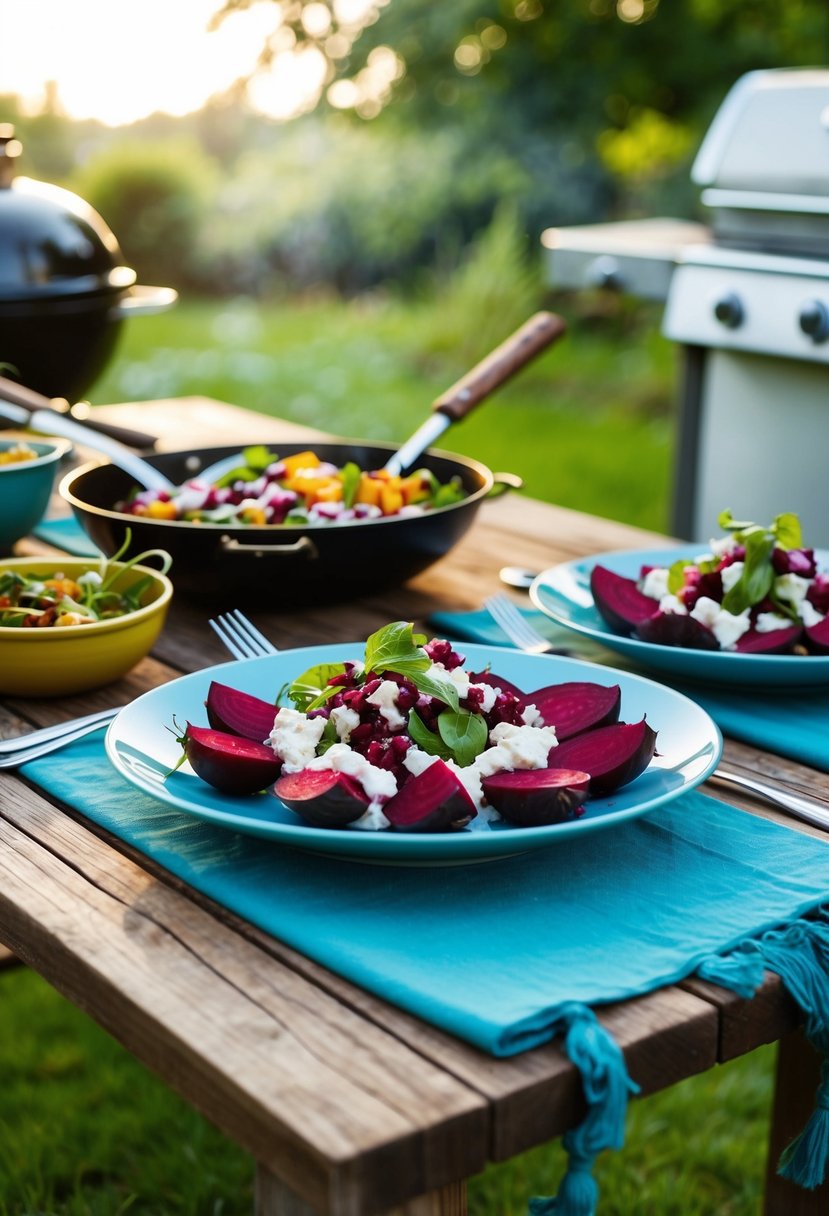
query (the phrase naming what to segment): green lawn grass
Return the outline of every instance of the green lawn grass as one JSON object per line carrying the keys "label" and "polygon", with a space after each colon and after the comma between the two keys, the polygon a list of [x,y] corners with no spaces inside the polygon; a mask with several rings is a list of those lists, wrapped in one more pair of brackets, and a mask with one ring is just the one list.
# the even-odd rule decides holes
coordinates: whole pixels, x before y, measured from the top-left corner
{"label": "green lawn grass", "polygon": [[[33,973],[19,968],[0,976],[0,1216],[247,1216],[251,1209],[252,1166],[248,1158]],[[431,353],[428,310],[382,300],[345,307],[332,300],[259,309],[248,303],[185,303],[167,315],[130,321],[113,364],[90,396],[97,403],[201,393],[355,437],[401,440],[424,418],[431,401],[467,369],[458,361]],[[568,336],[445,437],[445,446],[522,475],[531,495],[651,528],[666,528],[669,510],[674,349],[658,336],[653,315],[646,313],[601,327],[575,317]],[[773,1051],[766,1049],[631,1105],[626,1148],[602,1157],[597,1170],[603,1216],[754,1216],[759,1211]],[[561,1150],[554,1144],[488,1170],[469,1187],[471,1216],[521,1216],[529,1195],[552,1192],[564,1167]]]}
{"label": "green lawn grass", "polygon": [[[97,403],[199,393],[322,428],[346,437],[403,441],[427,415],[431,402],[469,369],[456,359],[428,354],[428,309],[390,301],[344,305],[327,300],[257,309],[248,300],[223,304],[189,303],[160,316],[133,319],[125,329],[116,360],[90,396]],[[660,336],[652,314],[644,311],[632,330],[614,323],[609,333],[575,320],[568,334],[443,437],[442,446],[523,476],[527,492],[544,500],[656,529],[667,529],[673,424],[672,411],[675,349]]]}

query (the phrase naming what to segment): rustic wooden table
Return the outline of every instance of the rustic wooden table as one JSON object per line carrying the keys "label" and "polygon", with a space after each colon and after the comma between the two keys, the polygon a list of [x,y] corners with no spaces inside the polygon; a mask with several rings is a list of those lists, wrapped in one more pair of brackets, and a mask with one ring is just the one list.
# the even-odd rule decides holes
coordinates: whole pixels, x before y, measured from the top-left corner
{"label": "rustic wooden table", "polygon": [[[465,1178],[564,1132],[584,1114],[578,1074],[557,1043],[505,1060],[494,1059],[365,993],[203,898],[78,815],[55,805],[11,771],[0,775],[0,941],[100,1024],[253,1156],[257,1164],[258,1215],[458,1216],[465,1211]],[[769,1042],[780,1040],[765,1207],[766,1215],[806,1216],[829,1210],[829,1185],[806,1193],[774,1175],[778,1149],[804,1124],[817,1084],[817,1059],[797,1029],[797,1013],[776,977],[771,976],[750,1002],[714,986],[692,981],[601,1010],[601,1021],[612,1031],[645,1095]],[[289,613],[255,613],[255,620],[279,647],[353,640],[396,618],[425,622],[432,611],[474,608],[498,587],[497,570],[507,562],[538,569],[591,552],[661,543],[665,538],[514,495],[484,504],[469,534],[449,555],[405,587],[348,604]],[[6,699],[0,706],[0,736],[128,701],[148,688],[227,657],[206,624],[206,611],[177,601],[154,654],[117,685],[60,702]],[[294,440],[316,432],[201,398],[108,407],[102,415],[161,436],[167,450],[232,442]],[[726,742],[729,764],[829,803],[829,777],[754,748]],[[728,800],[752,813],[778,818],[775,812],[730,793]],[[45,546],[26,540],[19,552],[46,552]]]}

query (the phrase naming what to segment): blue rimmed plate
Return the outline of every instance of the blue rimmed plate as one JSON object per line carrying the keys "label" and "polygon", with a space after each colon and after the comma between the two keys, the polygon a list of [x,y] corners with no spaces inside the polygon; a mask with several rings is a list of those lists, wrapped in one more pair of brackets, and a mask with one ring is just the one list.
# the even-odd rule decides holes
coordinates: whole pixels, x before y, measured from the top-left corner
{"label": "blue rimmed plate", "polygon": [[503,823],[475,826],[458,833],[430,834],[317,829],[306,825],[271,794],[237,797],[221,794],[195,776],[186,766],[169,776],[181,753],[170,726],[174,715],[180,723],[207,724],[204,703],[211,680],[217,680],[267,700],[274,700],[282,686],[312,665],[363,657],[364,644],[354,643],[296,649],[264,658],[227,663],[195,673],[149,691],[124,708],[110,726],[105,740],[109,759],[126,780],[164,804],[223,827],[319,853],[384,864],[464,864],[495,859],[555,845],[558,841],[576,836],[588,836],[658,808],[701,783],[716,767],[723,746],[719,730],[706,712],[687,697],[643,677],[557,656],[534,656],[504,648],[469,645],[463,647],[469,671],[481,670],[486,666],[527,691],[552,683],[576,680],[598,681],[622,686],[622,718],[633,723],[645,715],[658,734],[658,756],[644,774],[610,797],[589,801],[583,818],[539,828],[515,828]]}
{"label": "blue rimmed plate", "polygon": [[[784,688],[812,688],[829,687],[829,656],[770,655],[684,649],[654,644],[613,633],[596,608],[590,588],[590,576],[594,566],[601,565],[623,576],[638,579],[642,565],[667,566],[682,558],[690,558],[706,550],[706,545],[690,543],[662,549],[632,550],[599,554],[555,566],[538,575],[530,588],[531,601],[552,620],[655,672],[664,673],[682,680],[734,688],[746,686]],[[829,570],[829,551],[815,550],[815,556],[820,570]]]}

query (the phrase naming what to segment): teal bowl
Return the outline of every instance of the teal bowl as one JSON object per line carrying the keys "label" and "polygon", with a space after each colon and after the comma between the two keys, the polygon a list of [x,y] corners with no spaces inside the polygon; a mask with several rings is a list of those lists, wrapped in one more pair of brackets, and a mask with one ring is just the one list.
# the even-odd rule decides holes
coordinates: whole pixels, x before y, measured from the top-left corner
{"label": "teal bowl", "polygon": [[[70,446],[65,440],[31,440],[27,438],[0,439],[0,553],[9,553],[17,541],[29,534],[45,514],[52,492],[60,460]],[[36,458],[7,462],[2,459],[4,454],[22,445],[37,453]]]}

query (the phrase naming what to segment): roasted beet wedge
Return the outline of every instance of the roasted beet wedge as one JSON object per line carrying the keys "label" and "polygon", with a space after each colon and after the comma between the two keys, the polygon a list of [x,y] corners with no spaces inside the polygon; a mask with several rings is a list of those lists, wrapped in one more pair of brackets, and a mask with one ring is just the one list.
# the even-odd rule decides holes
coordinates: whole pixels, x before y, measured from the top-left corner
{"label": "roasted beet wedge", "polygon": [[343,828],[360,818],[366,811],[369,801],[361,786],[346,774],[329,770],[304,769],[298,772],[284,775],[275,783],[273,793],[290,809],[312,826],[332,829]]}
{"label": "roasted beet wedge", "polygon": [[[803,631],[799,625],[795,624],[789,627],[766,632],[759,632],[753,628],[749,630],[739,638],[736,644],[736,651],[740,653],[747,653],[751,654],[764,653],[772,654],[789,652],[801,639]],[[829,643],[829,634],[826,641]]]}
{"label": "roasted beet wedge", "polygon": [[617,723],[593,730],[565,741],[551,750],[547,763],[552,767],[579,770],[590,774],[590,796],[604,796],[631,782],[645,770],[655,752],[656,734],[644,719],[634,724]]}
{"label": "roasted beet wedge", "polygon": [[259,742],[210,728],[195,727],[188,723],[182,742],[186,758],[197,775],[208,784],[225,793],[237,795],[253,794],[266,788],[280,775],[281,763],[270,747]]}
{"label": "roasted beet wedge", "polygon": [[421,832],[434,832],[455,831],[463,829],[477,813],[477,808],[456,774],[441,760],[437,760],[417,776],[411,777],[401,789],[382,808],[393,829],[400,831]]}
{"label": "roasted beet wedge", "polygon": [[658,605],[656,600],[641,593],[633,579],[620,575],[598,564],[592,569],[590,582],[592,594],[598,611],[613,631],[627,634],[658,611]]}
{"label": "roasted beet wedge", "polygon": [[502,772],[483,779],[482,788],[487,801],[509,822],[525,827],[545,826],[571,820],[583,813],[582,804],[588,795],[590,776],[586,771],[550,768],[544,769]]}
{"label": "roasted beet wedge", "polygon": [[573,681],[544,687],[533,692],[521,695],[524,705],[534,705],[543,716],[544,724],[555,726],[558,741],[566,739],[590,729],[610,724],[618,721],[621,703],[621,688],[617,685],[607,686],[593,682],[577,682]]}
{"label": "roasted beet wedge", "polygon": [[209,722],[214,729],[261,742],[267,739],[273,727],[276,710],[275,706],[252,695],[214,681],[209,686],[205,705]]}
{"label": "roasted beet wedge", "polygon": [[804,632],[807,643],[810,650],[818,654],[825,654],[829,653],[829,617],[826,617],[824,620],[815,625],[806,628]]}
{"label": "roasted beet wedge", "polygon": [[720,650],[720,645],[713,631],[692,616],[686,614],[657,612],[654,616],[641,623],[635,628],[634,633],[640,640],[655,644],[682,648],[708,650]]}

